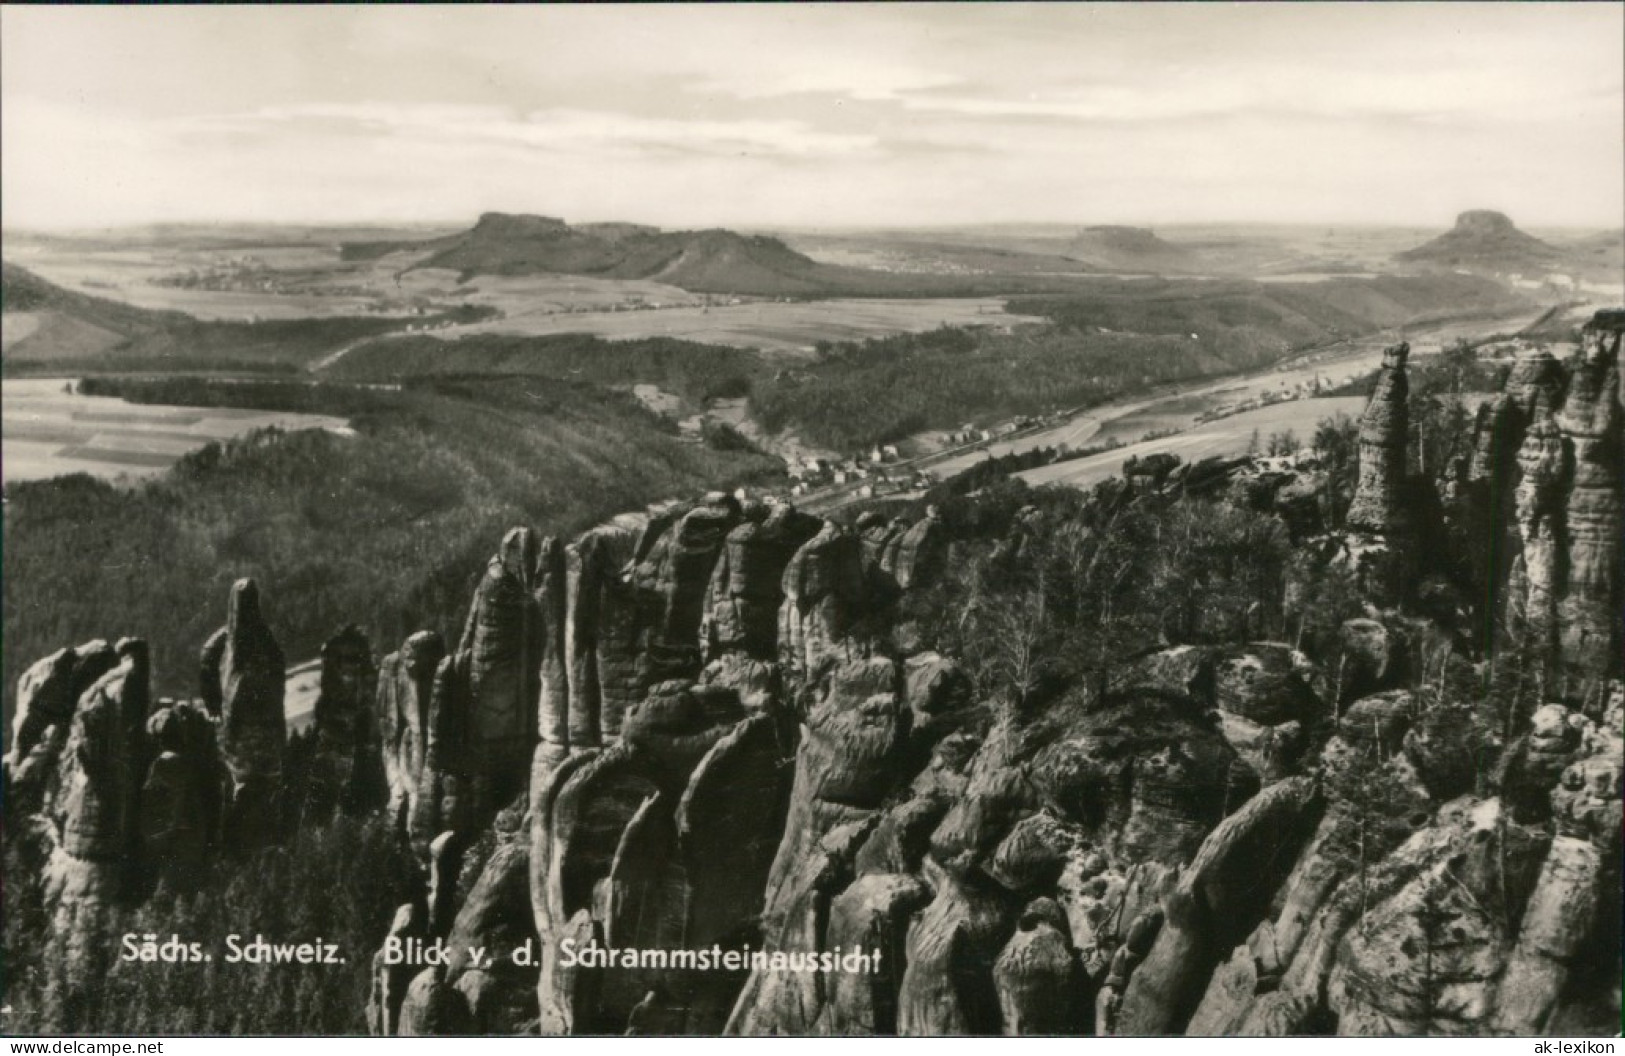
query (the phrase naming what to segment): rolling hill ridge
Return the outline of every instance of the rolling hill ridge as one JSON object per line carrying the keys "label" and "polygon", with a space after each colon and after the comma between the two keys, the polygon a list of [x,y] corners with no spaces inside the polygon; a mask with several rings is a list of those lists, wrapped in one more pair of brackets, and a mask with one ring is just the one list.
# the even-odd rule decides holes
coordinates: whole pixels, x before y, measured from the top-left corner
{"label": "rolling hill ridge", "polygon": [[693,292],[736,293],[771,296],[820,294],[839,276],[773,238],[743,235],[722,229],[670,232],[640,225],[614,223],[573,226],[552,217],[487,212],[467,232],[422,242],[375,242],[346,244],[341,252],[347,260],[373,259],[398,251],[427,251],[430,255],[412,267],[453,269],[466,276],[482,274],[504,276],[553,273],[661,281]]}

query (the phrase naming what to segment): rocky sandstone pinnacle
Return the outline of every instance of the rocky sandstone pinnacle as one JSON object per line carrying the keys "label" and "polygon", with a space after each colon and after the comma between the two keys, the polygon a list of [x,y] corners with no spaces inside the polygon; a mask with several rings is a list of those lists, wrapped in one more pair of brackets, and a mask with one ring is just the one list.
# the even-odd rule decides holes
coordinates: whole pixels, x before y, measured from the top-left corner
{"label": "rocky sandstone pinnacle", "polygon": [[470,702],[467,653],[455,653],[443,656],[434,669],[430,685],[422,767],[416,794],[411,797],[407,827],[412,843],[421,858],[427,861],[433,841],[446,832],[455,833],[460,841],[471,835],[476,813],[475,780],[480,760],[472,754],[469,730]]}
{"label": "rocky sandstone pinnacle", "polygon": [[1520,476],[1515,495],[1517,524],[1522,548],[1517,563],[1525,596],[1513,600],[1521,613],[1526,638],[1544,656],[1555,657],[1557,645],[1557,599],[1562,588],[1563,556],[1559,550],[1566,533],[1562,488],[1564,447],[1562,437],[1549,412],[1543,408],[1529,427],[1516,458]]}
{"label": "rocky sandstone pinnacle", "polygon": [[537,727],[539,741],[560,747],[569,745],[569,707],[570,695],[565,625],[568,601],[565,549],[558,537],[548,536],[539,543],[534,578],[535,614],[541,625],[538,641],[540,649]]}
{"label": "rocky sandstone pinnacle", "polygon": [[244,847],[258,846],[273,839],[280,801],[283,754],[287,735],[284,709],[285,665],[283,653],[261,612],[259,590],[253,579],[239,579],[230,590],[226,625],[209,638],[202,651],[201,692],[206,708],[220,719],[219,736],[223,760],[232,781],[227,823],[232,836]]}
{"label": "rocky sandstone pinnacle", "polygon": [[524,789],[530,768],[540,694],[543,624],[533,591],[539,547],[535,534],[529,528],[514,528],[505,534],[498,552],[491,558],[475,592],[457,653],[467,668],[467,713],[464,731],[467,775],[479,787],[474,793],[486,818]]}
{"label": "rocky sandstone pinnacle", "polygon": [[619,737],[622,716],[638,700],[640,663],[636,594],[627,571],[640,537],[648,523],[647,515],[638,515],[592,529],[566,548],[567,603],[566,640],[569,701],[568,743],[573,749],[594,747]]}
{"label": "rocky sandstone pinnacle", "polygon": [[385,778],[388,789],[388,813],[402,826],[411,815],[425,779],[426,755],[435,672],[445,654],[444,642],[436,632],[420,631],[409,636],[398,651],[386,655],[379,666],[375,703]]}
{"label": "rocky sandstone pinnacle", "polygon": [[85,691],[75,709],[63,753],[61,793],[55,809],[61,820],[61,847],[75,858],[100,861],[127,861],[140,843],[133,826],[139,811],[139,795],[146,762],[145,713],[149,690],[145,643],[132,640],[121,642],[122,662]]}
{"label": "rocky sandstone pinnacle", "polygon": [[1414,555],[1411,551],[1412,518],[1405,492],[1409,430],[1407,360],[1409,345],[1403,342],[1385,349],[1382,368],[1359,426],[1359,469],[1356,489],[1347,514],[1347,527],[1377,544],[1367,548],[1361,560],[1369,591],[1386,604],[1394,604],[1407,589]]}
{"label": "rocky sandstone pinnacle", "polygon": [[867,594],[860,540],[835,522],[825,522],[818,534],[799,549],[785,569],[779,619],[778,650],[786,670],[802,677],[816,677],[830,664],[852,657],[848,636],[853,624],[864,610]]}
{"label": "rocky sandstone pinnacle", "polygon": [[1382,367],[1359,425],[1360,469],[1356,491],[1347,518],[1349,526],[1378,534],[1387,534],[1403,530],[1407,525],[1409,515],[1402,498],[1401,489],[1406,470],[1405,451],[1408,441],[1408,381],[1405,367],[1409,351],[1409,344],[1402,343],[1385,349]]}

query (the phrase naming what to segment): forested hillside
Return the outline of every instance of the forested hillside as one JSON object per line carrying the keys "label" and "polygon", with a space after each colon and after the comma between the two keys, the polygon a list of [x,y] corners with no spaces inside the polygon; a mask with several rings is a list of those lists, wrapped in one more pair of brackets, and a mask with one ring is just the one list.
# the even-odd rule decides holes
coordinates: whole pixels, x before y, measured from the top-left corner
{"label": "forested hillside", "polygon": [[[168,475],[129,491],[82,475],[8,486],[5,513],[4,590],[4,669],[16,673],[59,641],[139,633],[151,643],[159,692],[194,693],[197,649],[223,618],[224,585],[247,574],[273,585],[265,605],[291,657],[312,656],[333,628],[363,613],[377,641],[393,641],[426,626],[456,638],[469,586],[507,526],[525,522],[553,532],[575,532],[611,514],[669,496],[769,472],[774,464],[757,454],[720,452],[679,441],[673,429],[622,395],[566,382],[434,381],[390,391],[293,384],[213,385],[193,379],[158,379],[105,384],[101,391],[147,402],[236,404],[349,416],[356,435],[266,432],[184,457]],[[15,680],[7,680],[7,730]]]}

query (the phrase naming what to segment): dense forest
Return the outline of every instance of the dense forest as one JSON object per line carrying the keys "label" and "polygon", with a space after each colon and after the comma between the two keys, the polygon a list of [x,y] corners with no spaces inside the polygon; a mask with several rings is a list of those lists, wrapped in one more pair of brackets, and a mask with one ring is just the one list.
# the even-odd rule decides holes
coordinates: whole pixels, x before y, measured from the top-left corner
{"label": "dense forest", "polygon": [[893,441],[923,429],[952,428],[969,419],[1026,414],[1095,403],[1164,382],[1262,368],[1300,351],[1393,326],[1462,311],[1515,310],[1526,303],[1492,283],[1461,276],[1427,279],[1336,280],[1306,285],[1151,281],[1102,284],[1085,296],[1011,300],[1010,310],[1049,317],[1051,325],[1014,327],[1006,331],[953,329],[821,345],[817,361],[803,369],[783,371],[752,389],[751,409],[767,431],[791,430],[811,442],[847,451]]}
{"label": "dense forest", "polygon": [[612,341],[585,333],[536,336],[481,334],[462,338],[453,344],[430,336],[413,335],[368,341],[353,348],[324,373],[338,379],[385,379],[434,375],[507,375],[544,377],[610,386],[652,385],[699,404],[708,399],[745,396],[750,390],[752,378],[764,369],[762,360],[751,350],[665,338]]}

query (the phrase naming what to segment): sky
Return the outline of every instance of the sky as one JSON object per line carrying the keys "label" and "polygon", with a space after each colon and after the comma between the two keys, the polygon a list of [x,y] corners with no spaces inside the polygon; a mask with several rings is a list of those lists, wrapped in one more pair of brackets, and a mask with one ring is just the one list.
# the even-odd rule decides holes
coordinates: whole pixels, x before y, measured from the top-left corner
{"label": "sky", "polygon": [[432,6],[0,7],[0,217],[8,228],[69,229],[160,222],[468,223],[483,210],[542,213],[575,221],[627,220],[676,227],[891,227],[1023,222],[1154,224],[1252,222],[1445,226],[1464,208],[1499,208],[1524,227],[1620,227],[1625,213],[1625,3],[1220,4],[872,4]]}

